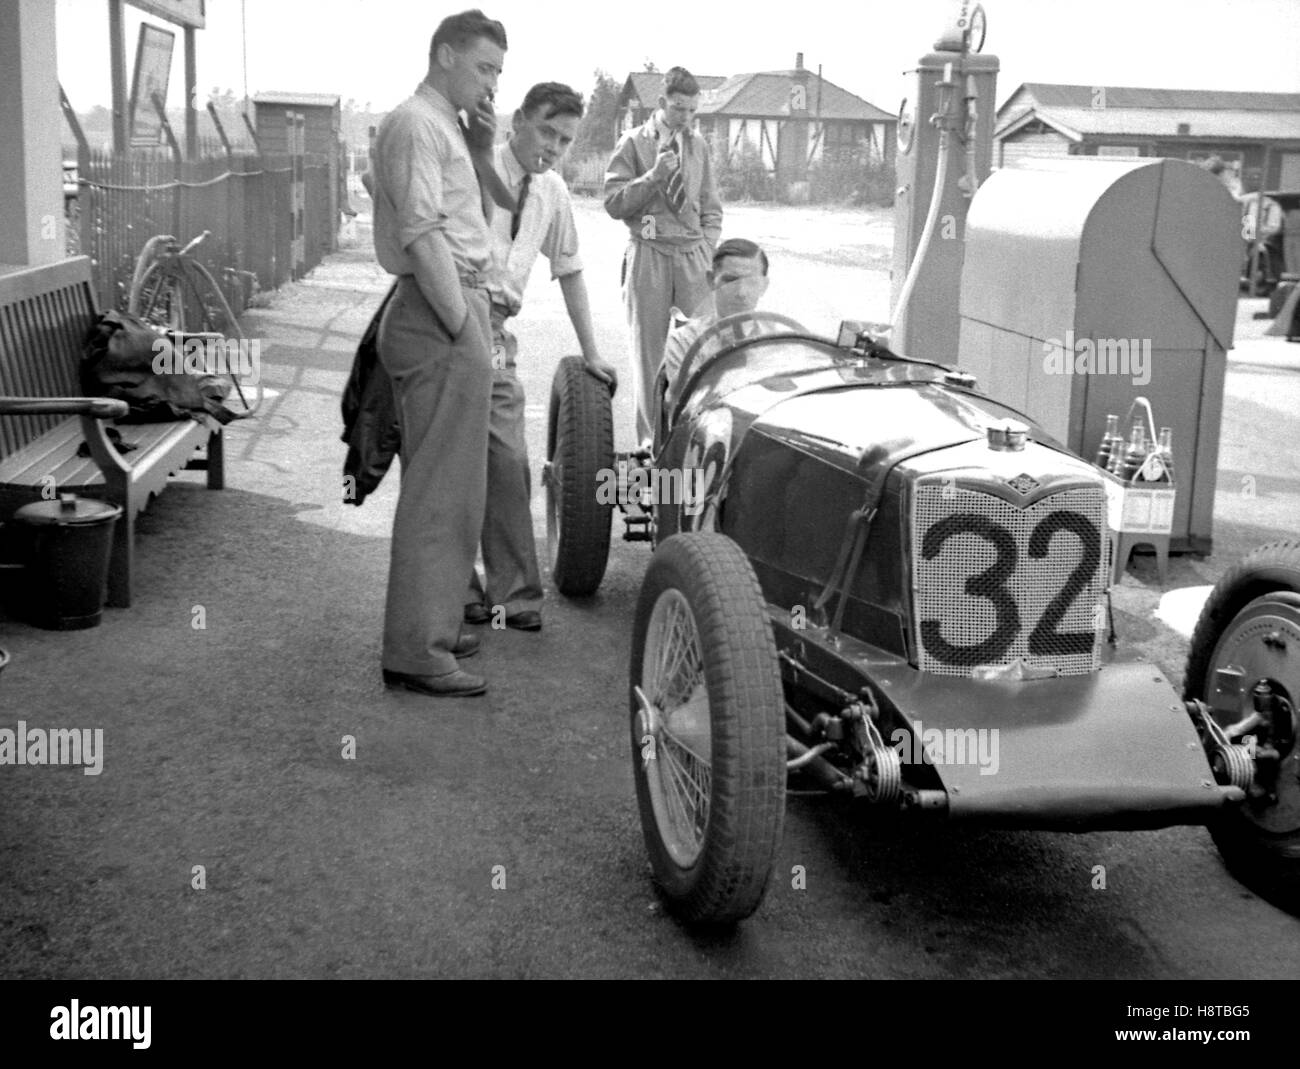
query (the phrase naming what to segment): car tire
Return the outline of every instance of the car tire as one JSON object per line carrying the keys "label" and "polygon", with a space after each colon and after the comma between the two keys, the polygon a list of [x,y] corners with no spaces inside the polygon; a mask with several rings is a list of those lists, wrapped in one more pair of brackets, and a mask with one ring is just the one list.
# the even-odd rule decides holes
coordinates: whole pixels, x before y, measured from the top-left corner
{"label": "car tire", "polygon": [[[1184,698],[1209,701],[1217,669],[1233,664],[1246,670],[1245,688],[1264,678],[1284,693],[1294,709],[1300,704],[1300,542],[1288,540],[1261,546],[1228,571],[1215,586],[1200,615],[1191,642],[1184,681]],[[1225,813],[1209,826],[1214,841],[1229,868],[1242,882],[1268,899],[1293,911],[1300,908],[1300,753],[1293,714],[1291,729],[1284,733],[1281,762],[1272,799],[1250,799]],[[1224,728],[1234,717],[1215,715]],[[1259,743],[1276,741],[1271,734]]]}
{"label": "car tire", "polygon": [[784,697],[774,639],[757,579],[743,551],[727,536],[712,532],[672,535],[656,549],[640,591],[634,627],[629,685],[634,772],[640,817],[654,877],[672,912],[689,923],[730,924],[751,915],[761,902],[781,839],[785,808],[786,766]]}
{"label": "car tire", "polygon": [[567,597],[585,597],[596,593],[607,567],[613,502],[602,503],[598,492],[603,472],[612,472],[614,461],[612,404],[608,386],[588,373],[581,357],[569,356],[561,360],[553,378],[548,420],[546,480],[548,553],[554,586]]}

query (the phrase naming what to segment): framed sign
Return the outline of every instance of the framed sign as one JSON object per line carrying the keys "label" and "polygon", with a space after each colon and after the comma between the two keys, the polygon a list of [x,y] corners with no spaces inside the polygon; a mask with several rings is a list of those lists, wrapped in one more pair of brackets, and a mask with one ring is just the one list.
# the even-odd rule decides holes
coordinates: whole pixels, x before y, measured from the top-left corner
{"label": "framed sign", "polygon": [[157,93],[166,101],[175,36],[173,32],[143,22],[140,27],[129,108],[130,124],[129,142],[133,148],[160,144],[163,136],[161,122],[153,103],[153,94]]}
{"label": "framed sign", "polygon": [[145,11],[171,23],[200,29],[205,27],[205,0],[127,0],[132,6]]}

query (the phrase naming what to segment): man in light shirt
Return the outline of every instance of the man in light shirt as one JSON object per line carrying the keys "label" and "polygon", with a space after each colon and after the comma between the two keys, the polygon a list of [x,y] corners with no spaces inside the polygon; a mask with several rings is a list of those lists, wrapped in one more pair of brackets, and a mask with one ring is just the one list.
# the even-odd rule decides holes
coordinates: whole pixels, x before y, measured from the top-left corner
{"label": "man in light shirt", "polygon": [[582,98],[568,86],[550,82],[533,85],[513,119],[510,140],[496,149],[495,172],[514,204],[513,211],[495,210],[490,228],[493,260],[488,282],[493,343],[493,374],[487,471],[487,504],[481,540],[486,583],[472,570],[464,621],[477,624],[494,621],[494,607],[502,607],[505,626],[530,631],[541,629],[542,590],[530,509],[531,483],[524,428],[525,395],[516,373],[517,341],[505,324],[520,312],[527,283],[539,253],[548,259],[552,278],[559,282],[568,314],[589,372],[613,389],[618,385],[613,367],[601,358],[596,347],[569,192],[561,176],[553,170],[574,140],[583,111]]}
{"label": "man in light shirt", "polygon": [[474,116],[489,107],[502,69],[507,42],[503,26],[476,9],[443,19],[430,42],[428,73],[411,97],[385,116],[376,136],[373,159],[374,235],[377,259],[398,280],[380,322],[377,353],[393,385],[401,436],[401,488],[394,518],[381,666],[385,685],[427,695],[466,696],[484,693],[487,681],[458,667],[457,659],[477,652],[478,636],[460,633],[465,575],[472,569],[481,532],[486,498],[489,401],[492,383],[490,304],[485,285],[491,254],[480,184],[458,112]]}
{"label": "man in light shirt", "polygon": [[[741,238],[731,238],[717,246],[707,277],[710,295],[688,320],[677,308],[673,309],[673,325],[666,339],[659,374],[665,384],[663,415],[671,415],[686,384],[680,377],[681,365],[688,350],[707,328],[729,316],[755,310],[768,285],[768,261],[765,253],[755,242]],[[688,374],[693,375],[709,357],[735,341],[736,337],[717,335],[697,355]],[[738,330],[746,336],[768,333],[777,328],[763,322],[740,324]]]}

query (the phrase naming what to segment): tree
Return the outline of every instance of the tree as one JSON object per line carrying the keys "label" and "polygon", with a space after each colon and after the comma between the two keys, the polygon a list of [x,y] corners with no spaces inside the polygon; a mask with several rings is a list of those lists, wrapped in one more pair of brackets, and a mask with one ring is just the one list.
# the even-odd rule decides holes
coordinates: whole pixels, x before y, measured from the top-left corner
{"label": "tree", "polygon": [[224,89],[214,86],[208,95],[219,112],[228,112],[237,113],[239,109],[239,99],[231,89]]}
{"label": "tree", "polygon": [[596,69],[595,74],[596,83],[591,93],[575,139],[574,158],[612,152],[617,138],[616,121],[618,100],[622,84],[601,69]]}

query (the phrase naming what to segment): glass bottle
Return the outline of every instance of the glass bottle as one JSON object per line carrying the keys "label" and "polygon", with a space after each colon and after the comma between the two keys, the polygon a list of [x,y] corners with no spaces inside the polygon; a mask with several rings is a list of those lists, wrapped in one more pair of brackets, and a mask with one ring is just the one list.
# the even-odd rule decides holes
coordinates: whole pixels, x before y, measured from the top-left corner
{"label": "glass bottle", "polygon": [[1108,414],[1106,418],[1106,428],[1101,438],[1095,461],[1095,465],[1103,469],[1108,469],[1117,444],[1121,441],[1118,431],[1118,417],[1114,414]]}
{"label": "glass bottle", "polygon": [[1174,484],[1174,463],[1172,453],[1172,429],[1168,427],[1160,428],[1159,442],[1156,448],[1156,459],[1150,463],[1153,470],[1152,479],[1159,482]]}
{"label": "glass bottle", "polygon": [[1141,420],[1134,420],[1127,447],[1123,452],[1118,475],[1123,482],[1128,483],[1132,481],[1145,460],[1148,452],[1144,426]]}

